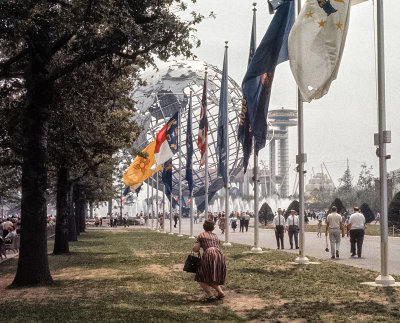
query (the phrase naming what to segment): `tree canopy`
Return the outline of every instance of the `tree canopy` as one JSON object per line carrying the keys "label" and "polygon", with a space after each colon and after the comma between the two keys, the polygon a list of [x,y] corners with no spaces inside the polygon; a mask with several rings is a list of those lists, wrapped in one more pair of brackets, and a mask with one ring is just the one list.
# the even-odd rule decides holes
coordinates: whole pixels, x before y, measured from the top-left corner
{"label": "tree canopy", "polygon": [[[193,38],[194,26],[203,18],[194,12],[189,21],[181,20],[179,13],[187,8],[182,0],[75,1],[44,1],[17,0],[0,2],[0,93],[7,95],[0,107],[1,113],[6,112],[7,126],[2,124],[0,131],[0,149],[1,165],[19,165],[21,177],[21,215],[22,221],[20,253],[17,272],[13,285],[34,285],[52,282],[47,259],[46,220],[46,198],[48,190],[48,171],[53,169],[53,174],[63,169],[68,170],[63,175],[63,185],[72,178],[76,180],[91,172],[95,175],[97,166],[123,144],[128,144],[137,132],[134,124],[126,122],[132,115],[132,103],[126,94],[129,87],[129,78],[137,79],[141,69],[155,63],[156,58],[165,60],[172,56],[191,57],[191,49],[199,43]],[[116,127],[120,127],[118,136],[113,136]],[[106,85],[114,87],[104,91]],[[78,185],[81,193],[82,183]]]}
{"label": "tree canopy", "polygon": [[375,216],[373,212],[367,203],[363,203],[360,207],[360,210],[363,215],[364,215],[366,222],[367,223],[371,223],[375,218]]}
{"label": "tree canopy", "polygon": [[398,229],[400,229],[400,192],[398,192],[394,197],[391,202],[388,209],[388,225],[389,227],[394,226]]}
{"label": "tree canopy", "polygon": [[332,207],[335,206],[336,206],[338,215],[339,214],[343,214],[342,213],[347,211],[345,206],[344,206],[342,202],[339,198],[335,198],[335,199],[331,204],[329,208],[329,213],[333,212],[332,211]]}
{"label": "tree canopy", "polygon": [[268,203],[263,203],[263,204],[260,209],[258,214],[259,220],[262,224],[263,222],[265,226],[268,222],[272,222],[274,217],[274,213]]}

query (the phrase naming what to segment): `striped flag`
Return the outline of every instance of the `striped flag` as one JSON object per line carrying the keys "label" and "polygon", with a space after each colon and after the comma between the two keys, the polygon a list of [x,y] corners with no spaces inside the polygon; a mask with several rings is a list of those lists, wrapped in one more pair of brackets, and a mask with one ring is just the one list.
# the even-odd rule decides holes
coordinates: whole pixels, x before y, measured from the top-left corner
{"label": "striped flag", "polygon": [[204,79],[204,80],[201,111],[200,117],[200,121],[199,130],[197,145],[201,153],[200,166],[200,167],[205,164],[205,158],[206,158],[205,154],[207,146],[208,123],[207,116],[207,72]]}
{"label": "striped flag", "polygon": [[178,150],[178,118],[179,112],[176,112],[157,134],[156,139],[156,145],[154,150],[154,154],[155,164],[152,170],[156,167],[163,164],[171,158]]}

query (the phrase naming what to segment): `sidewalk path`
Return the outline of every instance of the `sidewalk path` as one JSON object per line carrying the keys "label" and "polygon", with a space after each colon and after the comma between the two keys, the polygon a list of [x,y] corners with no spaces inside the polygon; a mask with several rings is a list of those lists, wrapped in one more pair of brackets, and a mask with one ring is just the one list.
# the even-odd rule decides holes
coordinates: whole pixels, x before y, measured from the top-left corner
{"label": "sidewalk path", "polygon": [[[336,262],[357,267],[374,270],[380,272],[381,268],[380,249],[380,236],[365,236],[363,246],[362,258],[355,257],[355,258],[350,257],[350,244],[349,237],[342,238],[340,249],[340,259],[330,260],[331,255],[330,252],[325,252],[325,236],[323,232],[322,238],[317,237],[317,232],[305,232],[305,255]],[[400,275],[400,237],[389,237],[389,274]],[[239,232],[239,226],[234,234],[230,228],[229,236],[230,242],[245,244],[252,246],[254,243],[254,231],[251,226],[248,232]],[[271,229],[259,229],[260,242],[260,246],[264,248],[276,249],[276,243],[274,231]],[[185,217],[182,221],[182,233],[186,235],[190,233],[190,220]],[[290,247],[287,232],[284,240],[285,248],[285,252],[298,253],[298,250],[289,250]],[[194,236],[203,231],[202,223],[198,223],[194,225]],[[221,234],[219,228],[215,228],[215,232],[222,242],[226,236]],[[167,218],[166,223],[166,229],[169,233],[169,221]],[[178,233],[178,226],[172,229],[174,233]]]}

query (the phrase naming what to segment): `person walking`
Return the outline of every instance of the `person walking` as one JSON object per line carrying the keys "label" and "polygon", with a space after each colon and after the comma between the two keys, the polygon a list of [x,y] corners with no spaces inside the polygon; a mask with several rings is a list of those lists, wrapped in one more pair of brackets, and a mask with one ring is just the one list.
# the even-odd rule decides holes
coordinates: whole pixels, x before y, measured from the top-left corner
{"label": "person walking", "polygon": [[325,235],[328,236],[328,231],[329,233],[329,237],[331,248],[331,259],[335,259],[335,254],[337,259],[338,257],[339,259],[339,250],[340,246],[341,236],[342,216],[337,213],[337,209],[336,206],[332,206],[332,212],[327,216],[326,225],[326,230]]}
{"label": "person walking", "polygon": [[174,228],[176,228],[179,217],[180,216],[176,213],[175,213],[173,218],[174,220]]}
{"label": "person walking", "polygon": [[245,222],[244,216],[243,212],[241,212],[239,218],[239,224],[240,230],[239,230],[240,232],[244,232]]}
{"label": "person walking", "polygon": [[322,236],[322,220],[318,220],[317,229],[318,227],[317,236],[321,238]]}
{"label": "person walking", "polygon": [[245,227],[247,233],[248,231],[248,229],[250,220],[250,216],[247,211],[244,216],[245,221],[244,225],[245,223]]}
{"label": "person walking", "polygon": [[225,216],[224,214],[220,214],[219,218],[219,222],[218,225],[221,231],[221,234],[224,234],[225,228]]}
{"label": "person walking", "polygon": [[203,227],[205,231],[199,234],[193,249],[194,252],[199,252],[202,247],[203,251],[200,264],[194,280],[197,281],[206,294],[204,301],[210,301],[215,299],[215,298],[210,289],[211,286],[217,293],[216,299],[221,299],[226,296],[222,290],[221,285],[224,285],[226,276],[226,266],[225,257],[220,248],[220,242],[216,234],[213,233],[215,222],[208,219],[204,221]]}
{"label": "person walking", "polygon": [[299,223],[299,219],[297,215],[295,210],[291,210],[289,215],[286,221],[286,226],[288,229],[289,242],[291,247],[289,248],[293,250],[293,238],[294,236],[295,245],[296,249],[299,249],[298,242]]}
{"label": "person walking", "polygon": [[[365,229],[365,218],[363,214],[360,211],[358,207],[354,207],[354,212],[350,217],[348,226],[349,228],[350,233],[351,255],[353,257],[357,254],[359,259],[361,257],[362,251],[362,246],[364,237]],[[357,247],[357,253],[356,250],[356,245]]]}
{"label": "person walking", "polygon": [[237,219],[235,214],[231,219],[230,222],[231,227],[233,230],[234,233],[237,227]]}
{"label": "person walking", "polygon": [[285,220],[282,214],[282,209],[280,208],[278,208],[278,214],[276,215],[275,216],[273,220],[273,225],[275,233],[277,244],[277,249],[284,249],[284,228]]}

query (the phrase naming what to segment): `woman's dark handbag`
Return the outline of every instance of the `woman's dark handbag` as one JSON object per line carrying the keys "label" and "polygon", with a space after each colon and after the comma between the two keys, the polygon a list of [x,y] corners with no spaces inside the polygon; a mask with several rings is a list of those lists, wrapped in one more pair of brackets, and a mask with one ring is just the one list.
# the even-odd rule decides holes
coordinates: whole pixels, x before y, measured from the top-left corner
{"label": "woman's dark handbag", "polygon": [[193,252],[192,254],[188,255],[188,256],[185,262],[183,270],[184,271],[192,273],[197,273],[200,263],[201,259],[200,257],[200,253],[198,253],[198,256],[195,256]]}

